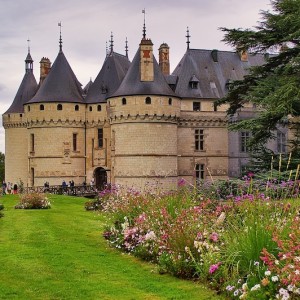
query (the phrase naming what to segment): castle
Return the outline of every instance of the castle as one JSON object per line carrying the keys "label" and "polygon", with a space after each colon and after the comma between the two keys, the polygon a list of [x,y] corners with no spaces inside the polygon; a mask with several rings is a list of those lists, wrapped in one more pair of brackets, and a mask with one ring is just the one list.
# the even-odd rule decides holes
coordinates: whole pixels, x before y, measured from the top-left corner
{"label": "castle", "polygon": [[[180,177],[193,184],[198,180],[215,180],[238,176],[249,159],[249,150],[247,144],[251,134],[247,131],[239,132],[228,132],[228,118],[226,114],[226,105],[217,108],[213,102],[227,94],[229,81],[242,79],[248,71],[249,67],[263,64],[266,58],[261,54],[254,55],[227,51],[190,49],[189,34],[187,34],[187,50],[171,75],[170,73],[169,48],[165,42],[159,48],[159,62],[155,59],[152,40],[146,37],[145,25],[143,35],[137,51],[132,61],[129,61],[126,48],[126,56],[114,52],[112,43],[99,73],[94,82],[89,82],[83,89],[71,68],[62,49],[62,41],[60,37],[58,54],[52,66],[48,58],[43,57],[40,62],[40,80],[37,84],[33,71],[33,62],[29,49],[25,62],[25,74],[14,100],[9,108],[3,115],[3,125],[5,129],[5,180],[11,182],[18,182],[22,180],[26,186],[42,186],[46,182],[56,185],[73,180],[77,186],[94,179],[99,189],[108,183],[143,189],[149,184],[157,185],[164,190],[175,189]],[[279,152],[286,152],[287,131],[282,128],[277,133],[277,140],[270,142],[269,148]],[[249,103],[235,116],[235,120],[247,118],[254,115],[255,107]]]}

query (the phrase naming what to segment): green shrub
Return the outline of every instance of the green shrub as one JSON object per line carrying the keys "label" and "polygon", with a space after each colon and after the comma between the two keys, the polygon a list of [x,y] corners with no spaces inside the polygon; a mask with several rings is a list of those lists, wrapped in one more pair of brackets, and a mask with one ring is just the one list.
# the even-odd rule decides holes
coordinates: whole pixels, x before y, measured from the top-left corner
{"label": "green shrub", "polygon": [[90,200],[86,202],[85,203],[85,208],[87,211],[94,210],[101,210],[103,209],[103,205],[101,200],[98,198],[99,199]]}
{"label": "green shrub", "polygon": [[4,205],[0,203],[0,213],[0,218],[4,216],[4,215],[1,211],[2,210],[4,209]]}
{"label": "green shrub", "polygon": [[29,194],[24,194],[20,195],[20,201],[15,207],[15,209],[47,209],[51,208],[51,204],[45,194],[39,193],[31,193]]}

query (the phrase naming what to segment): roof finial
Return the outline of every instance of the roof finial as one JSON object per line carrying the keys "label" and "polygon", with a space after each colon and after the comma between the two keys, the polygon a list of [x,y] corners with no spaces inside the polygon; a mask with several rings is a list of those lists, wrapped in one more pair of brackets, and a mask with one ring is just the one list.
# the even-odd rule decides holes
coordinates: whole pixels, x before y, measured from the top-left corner
{"label": "roof finial", "polygon": [[125,46],[125,50],[126,56],[128,59],[128,41],[126,36]]}
{"label": "roof finial", "polygon": [[186,41],[187,45],[187,49],[189,49],[190,40],[188,39],[192,36],[189,35],[189,27],[187,27],[187,33],[186,38],[187,36],[187,43]]}
{"label": "roof finial", "polygon": [[143,33],[143,39],[146,39],[146,31],[145,20],[145,16],[146,12],[145,14],[145,9],[143,9],[142,12],[144,14],[144,18]]}
{"label": "roof finial", "polygon": [[110,46],[110,54],[112,54],[113,50],[113,34],[111,31],[111,35]]}
{"label": "roof finial", "polygon": [[60,28],[60,34],[59,45],[59,49],[61,53],[62,51],[62,38],[61,31],[62,25],[60,21],[58,24],[58,25]]}
{"label": "roof finial", "polygon": [[106,58],[108,55],[108,42],[106,40]]}
{"label": "roof finial", "polygon": [[28,45],[28,53],[30,53],[30,39],[28,37],[27,41]]}

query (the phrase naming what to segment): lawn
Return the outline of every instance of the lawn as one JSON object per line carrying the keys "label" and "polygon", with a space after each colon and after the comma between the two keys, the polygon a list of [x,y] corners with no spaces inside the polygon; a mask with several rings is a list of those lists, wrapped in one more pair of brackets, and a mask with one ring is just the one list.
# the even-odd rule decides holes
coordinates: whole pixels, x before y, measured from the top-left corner
{"label": "lawn", "polygon": [[105,220],[103,215],[84,210],[85,198],[62,196],[49,196],[53,208],[46,210],[30,210],[14,209],[14,205],[18,202],[18,196],[12,195],[7,195],[0,198],[0,202],[5,205],[4,217],[0,219],[0,299],[123,299],[223,299],[206,288],[195,282],[182,280],[166,275],[159,275],[155,266],[144,262],[109,247],[102,236]]}

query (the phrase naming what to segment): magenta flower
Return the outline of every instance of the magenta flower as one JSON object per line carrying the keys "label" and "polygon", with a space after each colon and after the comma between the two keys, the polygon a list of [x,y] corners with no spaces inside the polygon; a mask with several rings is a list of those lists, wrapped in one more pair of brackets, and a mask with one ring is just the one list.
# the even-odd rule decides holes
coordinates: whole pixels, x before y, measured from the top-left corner
{"label": "magenta flower", "polygon": [[217,242],[219,237],[218,233],[214,232],[210,235],[210,240],[214,242]]}
{"label": "magenta flower", "polygon": [[221,264],[221,262],[219,262],[216,264],[211,265],[209,269],[209,273],[212,274],[216,271],[217,271],[219,267]]}

